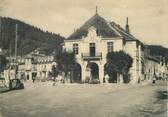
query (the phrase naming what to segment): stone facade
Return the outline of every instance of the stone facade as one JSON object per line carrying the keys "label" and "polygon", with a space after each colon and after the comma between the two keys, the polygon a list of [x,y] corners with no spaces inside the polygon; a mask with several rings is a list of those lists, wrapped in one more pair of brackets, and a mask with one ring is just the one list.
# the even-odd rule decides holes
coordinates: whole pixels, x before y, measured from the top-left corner
{"label": "stone facade", "polygon": [[[76,56],[77,63],[79,63],[81,67],[81,78],[83,82],[87,77],[88,73],[88,65],[89,63],[93,63],[97,65],[98,67],[98,79],[99,79],[101,83],[103,83],[103,79],[105,75],[104,68],[105,65],[107,61],[106,58],[107,53],[111,51],[119,51],[121,50],[129,54],[133,59],[133,64],[131,69],[130,70],[131,83],[135,83],[142,78],[143,75],[142,70],[142,65],[144,58],[143,54],[144,52],[142,48],[143,44],[131,35],[125,31],[118,25],[114,23],[109,23],[97,14],[94,16],[88,21],[77,31],[73,33],[70,37],[65,40],[64,47],[63,47],[65,51],[70,52],[74,52]],[[107,31],[111,30],[110,34],[106,35],[102,34],[106,34],[106,29],[108,28],[103,29],[100,29],[104,27],[101,25],[105,25],[109,28]],[[80,36],[76,33],[80,33],[83,34],[86,32],[88,32],[84,35]],[[105,31],[105,32],[101,33],[102,30]]]}

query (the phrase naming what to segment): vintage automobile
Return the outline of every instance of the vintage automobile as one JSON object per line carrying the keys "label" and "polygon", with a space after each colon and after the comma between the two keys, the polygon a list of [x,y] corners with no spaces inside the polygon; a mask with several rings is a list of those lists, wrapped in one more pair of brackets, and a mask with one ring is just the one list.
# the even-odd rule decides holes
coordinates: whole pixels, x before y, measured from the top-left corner
{"label": "vintage automobile", "polygon": [[11,79],[9,82],[9,90],[15,90],[20,89],[24,89],[24,85],[21,81],[20,79]]}

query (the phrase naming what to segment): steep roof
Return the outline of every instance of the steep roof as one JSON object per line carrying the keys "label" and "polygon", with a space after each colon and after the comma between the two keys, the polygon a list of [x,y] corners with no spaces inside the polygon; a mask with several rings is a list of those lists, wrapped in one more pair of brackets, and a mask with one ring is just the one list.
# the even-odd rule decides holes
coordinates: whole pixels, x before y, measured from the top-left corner
{"label": "steep roof", "polygon": [[88,29],[93,26],[94,27],[97,29],[97,35],[100,36],[104,37],[104,38],[108,37],[106,38],[111,37],[119,37],[120,35],[116,30],[111,27],[110,23],[109,23],[103,18],[97,14],[94,15],[94,16],[90,18],[87,22],[85,22],[83,26],[82,26],[68,37],[67,39],[71,40],[72,39],[81,39],[84,35],[84,37],[87,36],[88,32]]}
{"label": "steep roof", "polygon": [[149,60],[151,60],[159,63],[160,62],[159,58],[152,56],[148,55],[147,58]]}
{"label": "steep roof", "polygon": [[114,22],[110,22],[106,21],[106,20],[96,13],[93,17],[92,17],[86,22],[85,22],[83,26],[82,26],[68,37],[67,40],[70,40],[81,39],[83,36],[86,37],[88,33],[88,29],[93,26],[94,27],[96,28],[97,34],[97,35],[102,37],[105,38],[118,37],[122,37],[124,40],[129,41],[140,41],[134,37],[134,36],[129,33],[126,32],[121,26]]}
{"label": "steep roof", "polygon": [[124,39],[129,41],[130,40],[137,40],[134,36],[129,33],[128,33],[119,25],[114,22],[110,22],[111,26],[115,29],[120,33],[120,36],[121,34]]}

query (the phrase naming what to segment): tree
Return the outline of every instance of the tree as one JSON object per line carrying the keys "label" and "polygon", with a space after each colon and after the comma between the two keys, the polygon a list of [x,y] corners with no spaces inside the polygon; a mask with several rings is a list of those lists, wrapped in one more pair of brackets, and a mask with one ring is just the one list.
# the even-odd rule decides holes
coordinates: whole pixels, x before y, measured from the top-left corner
{"label": "tree", "polygon": [[108,74],[113,74],[111,73],[117,72],[118,75],[117,78],[119,77],[121,81],[122,77],[123,76],[124,76],[123,79],[125,83],[128,79],[128,73],[131,66],[132,66],[133,60],[131,56],[122,51],[118,51],[120,52],[111,52],[107,54],[107,63],[105,67],[105,71],[106,70]]}
{"label": "tree", "polygon": [[56,55],[56,60],[58,64],[58,69],[61,71],[65,72],[65,76],[66,74],[67,76],[68,72],[71,72],[73,68],[73,66],[74,66],[76,61],[74,53],[68,52],[62,52]]}

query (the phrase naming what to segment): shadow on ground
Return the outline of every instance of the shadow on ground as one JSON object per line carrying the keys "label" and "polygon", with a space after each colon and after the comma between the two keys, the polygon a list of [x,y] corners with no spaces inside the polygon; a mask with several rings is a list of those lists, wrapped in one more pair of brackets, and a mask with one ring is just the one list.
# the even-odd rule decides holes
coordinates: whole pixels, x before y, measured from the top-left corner
{"label": "shadow on ground", "polygon": [[11,90],[7,88],[8,89],[4,89],[0,91],[0,94],[9,92],[19,90],[23,90],[21,89],[17,89]]}
{"label": "shadow on ground", "polygon": [[157,94],[157,98],[160,99],[164,99],[162,100],[167,99],[168,99],[168,91],[164,91],[166,90],[162,91],[158,91]]}
{"label": "shadow on ground", "polygon": [[9,90],[4,90],[0,92],[1,93],[6,93],[12,90],[7,89]]}

